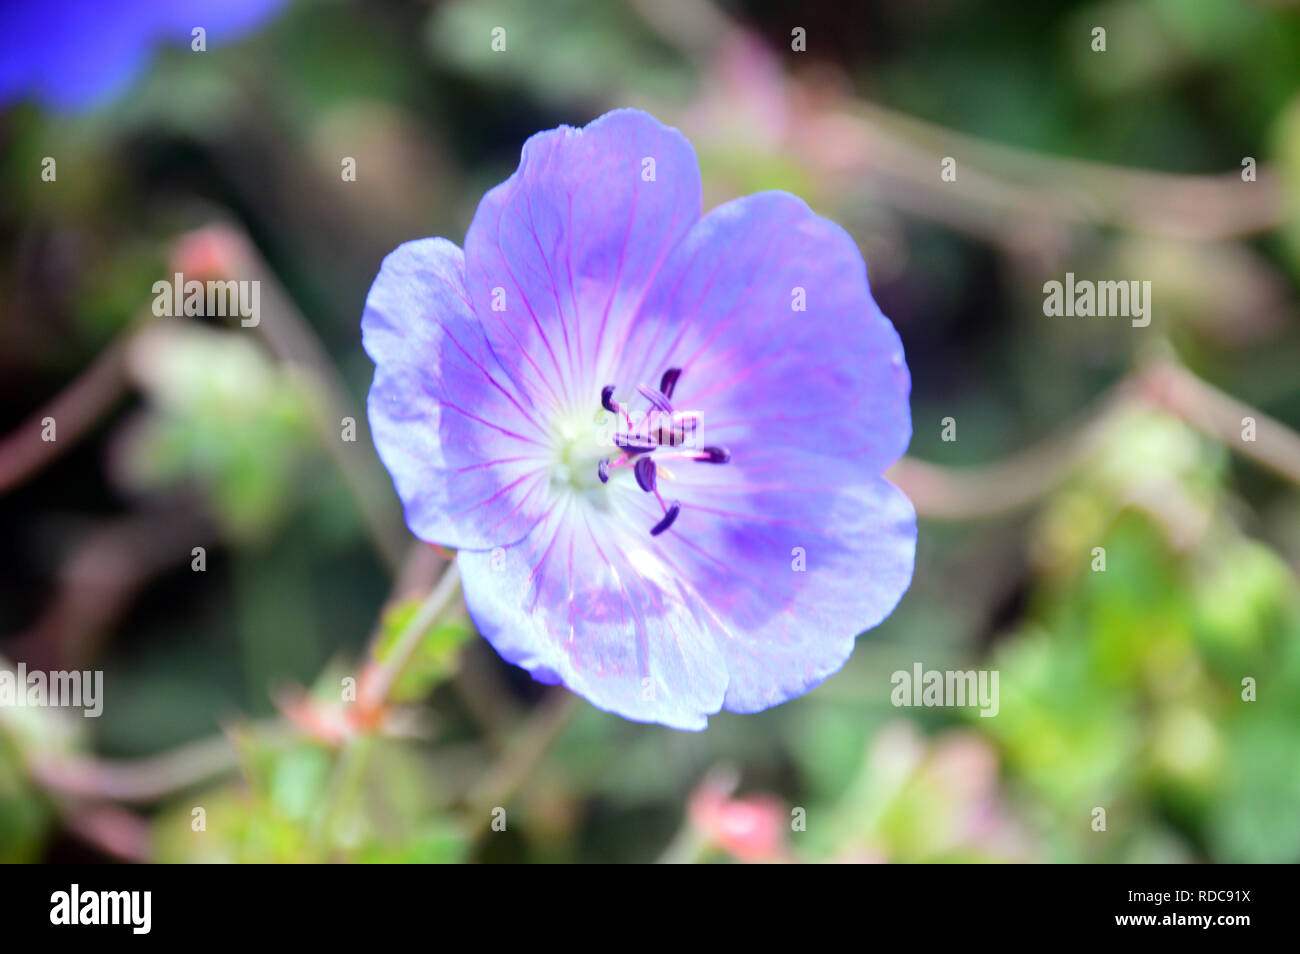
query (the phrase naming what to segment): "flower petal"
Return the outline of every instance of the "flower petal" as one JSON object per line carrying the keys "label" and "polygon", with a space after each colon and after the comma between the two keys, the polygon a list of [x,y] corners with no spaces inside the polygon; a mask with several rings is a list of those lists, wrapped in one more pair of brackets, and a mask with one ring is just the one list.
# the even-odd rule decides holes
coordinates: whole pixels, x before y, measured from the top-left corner
{"label": "flower petal", "polygon": [[0,5],[0,105],[31,94],[57,111],[76,111],[100,103],[127,87],[149,64],[154,46],[165,43],[191,45],[193,28],[203,27],[209,47],[237,38],[260,24],[282,6],[286,0],[118,0],[111,5],[93,0],[47,0],[43,3],[8,3]]}
{"label": "flower petal", "polygon": [[12,3],[0,6],[0,105],[30,94],[61,111],[79,109],[121,88],[144,69],[154,28],[147,11],[126,10],[124,16],[111,12],[97,16],[93,4],[69,4],[65,10],[51,11],[41,4]]}
{"label": "flower petal", "polygon": [[[690,557],[672,563],[710,598],[711,607],[726,627],[718,646],[727,662],[729,681],[724,708],[737,712],[755,712],[803,694],[840,669],[852,653],[857,635],[876,626],[891,613],[912,581],[917,535],[915,514],[909,499],[883,478],[833,473],[844,465],[810,457],[798,468],[770,466],[773,483],[761,484],[752,467],[744,476],[751,486],[745,498],[719,490],[711,496],[697,488],[684,497],[679,533]],[[724,509],[727,517],[709,523],[697,516],[701,511],[715,517]]]}
{"label": "flower petal", "polygon": [[[909,376],[896,332],[872,299],[861,254],[848,234],[787,193],[763,193],[728,203],[706,215],[663,267],[637,321],[644,356],[639,378],[651,380],[667,367],[681,367],[673,404],[700,413],[699,443],[727,447],[731,462],[722,466],[684,461],[670,466],[677,482],[662,492],[683,505],[678,521],[660,540],[665,562],[704,595],[726,630],[719,643],[731,674],[725,708],[751,712],[801,694],[839,669],[851,653],[856,635],[888,616],[911,581],[916,537],[915,516],[908,499],[879,476],[903,453],[910,438]],[[655,506],[644,505],[642,520],[655,517]]]}
{"label": "flower petal", "polygon": [[910,378],[897,333],[871,297],[864,261],[855,243],[842,228],[812,212],[800,199],[786,193],[768,191],[725,203],[703,218],[666,262],[637,319],[642,358],[638,379],[653,380],[667,367],[682,367],[673,404],[702,412],[703,440],[735,449],[755,443],[782,447],[789,454],[809,452],[853,462],[866,474],[880,474],[902,455],[910,440]]}
{"label": "flower petal", "polygon": [[615,110],[579,130],[566,126],[532,136],[524,146],[518,171],[483,198],[466,237],[468,288],[491,344],[522,386],[565,410],[595,406],[601,386],[611,382],[627,351],[631,321],[664,260],[701,217],[701,188],[698,164],[692,146],[680,133],[639,110]]}
{"label": "flower petal", "polygon": [[559,681],[600,708],[633,720],[662,723],[677,729],[705,729],[708,715],[720,710],[727,684],[727,668],[716,644],[717,625],[700,595],[665,564],[644,527],[621,525],[606,514],[592,513],[580,500],[562,500],[524,541],[494,553],[462,551],[458,556],[467,607],[477,627],[503,657],[548,682]]}
{"label": "flower petal", "polygon": [[368,401],[368,413],[375,446],[403,502],[408,526],[418,538],[454,547],[491,547],[520,539],[539,518],[544,509],[547,478],[541,429],[529,398],[515,390],[497,362],[470,307],[465,286],[462,250],[444,239],[427,239],[404,244],[386,257],[368,295],[362,321],[364,347],[377,366]]}

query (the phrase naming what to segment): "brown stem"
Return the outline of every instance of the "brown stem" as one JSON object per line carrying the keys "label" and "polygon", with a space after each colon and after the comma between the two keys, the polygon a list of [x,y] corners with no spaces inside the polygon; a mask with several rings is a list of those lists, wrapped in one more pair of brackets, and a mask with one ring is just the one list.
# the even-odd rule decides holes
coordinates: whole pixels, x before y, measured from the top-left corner
{"label": "brown stem", "polygon": [[942,466],[908,456],[898,461],[886,476],[908,495],[920,516],[940,520],[964,520],[997,517],[1031,505],[1058,486],[1078,463],[1092,453],[1110,423],[1123,407],[1131,402],[1132,382],[1127,378],[1093,404],[1092,408],[1058,433],[1023,451],[988,465],[955,468]]}
{"label": "brown stem", "polygon": [[[81,374],[49,403],[29,417],[22,425],[0,439],[0,495],[13,488],[51,463],[70,448],[97,422],[106,414],[127,391],[125,355],[133,329],[123,333],[110,343]],[[43,420],[51,417],[55,423],[55,441],[42,440]]]}
{"label": "brown stem", "polygon": [[[1133,232],[1179,240],[1204,241],[1237,238],[1272,229],[1282,221],[1281,187],[1272,172],[1261,167],[1255,182],[1243,183],[1239,170],[1213,175],[1187,175],[1121,167],[1037,153],[967,136],[861,101],[848,100],[838,109],[810,115],[791,145],[827,173],[873,178],[872,191],[880,200],[963,229],[1003,238],[1012,222],[1051,220],[1074,226],[1110,226]],[[958,159],[960,171],[956,182],[942,182],[938,173],[943,156]],[[825,143],[835,143],[834,154],[826,152]]]}
{"label": "brown stem", "polygon": [[472,833],[480,834],[490,827],[493,808],[504,807],[535,769],[551,746],[562,734],[578,708],[579,697],[560,687],[555,687],[530,715],[523,727],[510,742],[506,751],[468,795],[469,826]]}
{"label": "brown stem", "polygon": [[109,855],[123,861],[138,863],[147,863],[151,856],[150,826],[146,820],[132,812],[113,805],[95,804],[64,808],[61,813],[65,825],[69,831]]}
{"label": "brown stem", "polygon": [[147,803],[219,776],[236,768],[238,764],[236,750],[225,736],[218,737],[191,743],[158,756],[143,759],[114,761],[85,756],[51,758],[33,754],[30,760],[30,771],[34,780],[44,788],[65,795],[130,803]]}
{"label": "brown stem", "polygon": [[[1180,365],[1165,358],[1151,363],[1142,379],[1144,395],[1179,416],[1202,432],[1288,481],[1300,486],[1300,435],[1281,422],[1217,389]],[[1243,435],[1247,417],[1254,420],[1254,440],[1245,440]]]}
{"label": "brown stem", "polygon": [[[1016,243],[1028,225],[1107,226],[1185,241],[1237,238],[1272,229],[1282,222],[1285,210],[1277,175],[1261,165],[1255,182],[1243,182],[1238,168],[1215,175],[1174,174],[1058,157],[968,136],[826,88],[817,71],[787,73],[788,59],[765,47],[717,5],[706,0],[633,0],[632,8],[648,26],[706,75],[706,83],[727,84],[728,48],[743,48],[751,62],[766,57],[766,73],[777,78],[768,94],[785,107],[786,121],[774,148],[810,167],[819,179],[842,196],[862,189],[879,202],[998,243]],[[959,172],[955,182],[940,179],[940,162],[945,156],[957,159]]]}
{"label": "brown stem", "polygon": [[103,521],[90,530],[60,566],[55,593],[31,628],[18,640],[31,644],[33,653],[49,655],[64,663],[78,667],[95,656],[102,636],[125,611],[141,588],[162,572],[179,563],[190,560],[193,546],[210,546],[215,533],[190,495],[181,492],[150,503],[144,510]]}
{"label": "brown stem", "polygon": [[[1080,461],[1092,453],[1114,416],[1139,401],[1152,402],[1238,453],[1290,482],[1300,485],[1300,435],[1281,422],[1213,387],[1169,358],[1153,359],[1110,391],[1084,418],[1052,437],[1024,451],[988,465],[952,469],[910,457],[901,458],[887,476],[909,496],[920,516],[944,521],[996,517],[1029,506],[1057,487]],[[1255,440],[1245,440],[1243,431],[1247,417],[1255,421]]]}

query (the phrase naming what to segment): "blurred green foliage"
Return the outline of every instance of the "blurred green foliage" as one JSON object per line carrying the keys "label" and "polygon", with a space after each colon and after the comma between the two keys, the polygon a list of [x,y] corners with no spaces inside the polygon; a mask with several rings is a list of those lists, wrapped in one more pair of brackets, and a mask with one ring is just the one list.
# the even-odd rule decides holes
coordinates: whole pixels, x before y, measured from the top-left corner
{"label": "blurred green foliage", "polygon": [[283,373],[256,344],[236,336],[180,324],[142,335],[135,343],[130,360],[134,378],[149,402],[122,452],[122,479],[135,491],[159,491],[187,484],[199,485],[212,502],[214,514],[233,540],[259,539],[275,532],[299,489],[307,451],[315,444],[303,383]]}

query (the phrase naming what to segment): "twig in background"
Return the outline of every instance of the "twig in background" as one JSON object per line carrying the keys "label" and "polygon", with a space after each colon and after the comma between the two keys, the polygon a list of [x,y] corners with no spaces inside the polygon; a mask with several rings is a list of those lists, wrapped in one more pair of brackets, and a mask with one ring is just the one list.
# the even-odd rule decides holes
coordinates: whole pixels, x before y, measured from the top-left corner
{"label": "twig in background", "polygon": [[[778,53],[708,0],[670,0],[664,4],[637,0],[631,6],[649,28],[716,84],[726,85],[727,50],[744,47],[747,60],[766,59],[763,69],[749,62],[750,74],[776,78],[769,96],[779,100],[783,128],[773,147],[808,168],[842,195],[864,190],[877,202],[1001,244],[1012,243],[1027,223],[1113,228],[1179,240],[1234,239],[1273,229],[1283,222],[1285,209],[1277,176],[1267,167],[1258,167],[1256,181],[1244,183],[1238,168],[1215,175],[1173,174],[1055,156],[981,139],[908,116],[840,91],[814,71],[790,74]],[[960,159],[960,184],[940,181],[940,161],[948,155]],[[709,129],[700,129],[701,138],[707,140]]]}
{"label": "twig in background", "polygon": [[512,739],[503,755],[467,796],[469,831],[478,836],[490,827],[493,808],[504,807],[535,769],[551,746],[562,734],[578,708],[579,697],[560,687],[555,687],[530,714],[526,722]]}
{"label": "twig in background", "polygon": [[69,831],[113,857],[129,862],[145,863],[151,860],[151,833],[149,821],[130,811],[113,805],[99,803],[91,805],[60,805],[60,814]]}
{"label": "twig in background", "polygon": [[[33,780],[46,789],[61,795],[128,803],[147,804],[221,776],[235,769],[239,763],[236,750],[228,738],[222,735],[184,745],[157,756],[134,760],[113,760],[87,756],[46,758],[34,753],[29,756],[29,769]],[[287,729],[277,720],[257,724],[261,730],[283,732]]]}
{"label": "twig in background", "polygon": [[[83,372],[49,403],[34,413],[16,429],[0,439],[0,494],[8,491],[50,464],[69,449],[91,428],[100,421],[129,390],[124,364],[127,346],[136,326],[132,324],[112,341]],[[56,441],[42,440],[43,420],[48,417],[56,422]]]}
{"label": "twig in background", "polygon": [[1028,449],[987,465],[959,468],[939,466],[907,455],[885,475],[908,495],[920,516],[941,520],[965,520],[998,517],[1031,505],[1059,486],[1079,461],[1091,454],[1115,417],[1132,399],[1132,381],[1126,378],[1095,402],[1092,408],[1061,431]]}
{"label": "twig in background", "polygon": [[[1215,388],[1185,368],[1168,359],[1152,361],[1142,378],[1142,390],[1145,397],[1171,411],[1207,435],[1292,483],[1300,485],[1300,435],[1281,422]],[[1247,417],[1255,421],[1255,440],[1243,440],[1243,428]]]}
{"label": "twig in background", "polygon": [[139,591],[156,577],[191,558],[193,546],[209,546],[216,535],[198,502],[185,493],[176,493],[151,502],[139,511],[101,521],[83,536],[59,567],[56,590],[33,625],[16,639],[18,644],[32,646],[29,662],[43,655],[78,668],[96,657],[108,629],[127,611]]}

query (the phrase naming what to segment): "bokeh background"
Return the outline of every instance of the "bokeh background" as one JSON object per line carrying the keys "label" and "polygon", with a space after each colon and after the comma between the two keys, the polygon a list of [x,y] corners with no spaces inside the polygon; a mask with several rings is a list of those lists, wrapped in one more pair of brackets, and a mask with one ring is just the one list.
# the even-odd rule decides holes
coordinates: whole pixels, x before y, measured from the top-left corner
{"label": "bokeh background", "polygon": [[[1234,0],[795,3],[688,0],[385,3],[300,0],[274,5],[236,37],[210,36],[206,53],[162,37],[113,88],[76,107],[20,96],[0,109],[0,665],[104,670],[104,714],[0,708],[0,860],[326,861],[1300,861],[1300,287],[1300,19],[1290,3]],[[764,188],[788,189],[846,227],[862,245],[876,296],[901,333],[914,379],[912,451],[893,474],[922,515],[916,580],[894,616],[862,639],[845,670],[807,696],[757,716],[718,715],[700,735],[629,723],[529,681],[451,613],[424,638],[383,724],[357,729],[339,687],[383,655],[448,556],[410,539],[360,412],[372,369],[359,344],[362,301],[383,255],[402,240],[438,234],[461,241],[480,194],[512,172],[527,135],[624,105],[645,107],[692,138],[703,168],[706,206]],[[152,316],[152,284],[178,271],[262,280],[262,324]],[[1065,275],[1153,282],[1153,320],[1044,318],[1042,284]],[[890,676],[919,662],[927,669],[997,669],[1000,712],[893,707]],[[38,440],[47,413],[59,422],[55,444]],[[340,419],[357,417],[357,441],[340,441]],[[57,181],[41,181],[43,157],[57,158]],[[957,181],[941,181],[943,157],[956,159]],[[356,159],[357,181],[342,181],[343,157]]]}

